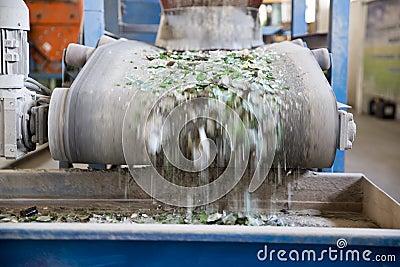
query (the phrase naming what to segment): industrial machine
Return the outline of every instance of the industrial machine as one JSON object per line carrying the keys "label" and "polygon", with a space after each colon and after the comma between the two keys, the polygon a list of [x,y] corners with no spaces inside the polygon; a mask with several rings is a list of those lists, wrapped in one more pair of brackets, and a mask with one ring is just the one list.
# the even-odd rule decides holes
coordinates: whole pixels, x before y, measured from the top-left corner
{"label": "industrial machine", "polygon": [[[208,63],[207,68],[233,68],[231,64],[218,62],[219,58],[226,59],[233,56],[223,52],[212,62],[212,53],[196,60],[196,53],[191,59],[180,59],[180,54],[168,56],[167,51],[141,42],[122,40],[115,40],[94,50],[88,47],[70,45],[66,54],[66,62],[78,66],[90,56],[77,78],[69,89],[59,88],[55,90],[51,101],[49,130],[50,136],[50,148],[54,159],[80,163],[95,163],[126,164],[122,147],[122,132],[124,119],[134,118],[137,112],[141,112],[141,120],[125,121],[132,124],[133,129],[138,128],[146,123],[146,113],[164,93],[189,88],[193,84],[168,87],[162,84],[172,72],[177,75],[172,78],[173,82],[184,82],[187,77],[180,77],[180,72],[185,73],[185,68],[171,66],[166,72],[163,67],[173,63],[177,65],[188,63],[193,66]],[[332,91],[315,57],[323,61],[330,58],[327,51],[311,51],[303,46],[301,40],[299,45],[290,42],[260,47],[246,53],[255,55],[251,61],[261,60],[272,69],[271,76],[244,80],[255,86],[269,79],[274,79],[267,89],[258,88],[264,94],[274,96],[276,101],[282,101],[274,114],[265,115],[280,115],[279,122],[284,130],[280,142],[284,143],[287,155],[288,167],[324,168],[332,164],[336,149],[350,149],[354,138],[355,128],[352,116],[344,111],[340,111]],[[222,79],[228,78],[239,73],[232,72],[232,75],[220,75],[205,77],[198,89],[223,83]],[[160,91],[156,93],[136,84],[147,82],[146,86],[153,86]],[[150,100],[143,106],[137,105],[137,101],[141,98]],[[235,89],[241,94],[249,88],[244,86]],[[201,69],[192,68],[196,76],[203,73]],[[156,77],[160,80],[150,84],[146,79],[153,79]],[[260,124],[272,118],[259,117]],[[237,83],[245,79],[241,76],[231,83]],[[233,63],[247,63],[246,58]],[[163,58],[165,53],[165,59],[152,59],[152,55]],[[228,82],[224,85],[231,90],[232,84]],[[163,71],[152,71],[160,65]],[[245,51],[240,51],[236,54],[240,58]],[[296,78],[301,75],[303,79],[301,83]],[[129,108],[130,115],[126,118],[126,113]],[[81,116],[81,114],[91,114],[91,116]],[[113,72],[108,70],[113,65]],[[291,108],[296,103],[298,108]],[[266,59],[272,61],[267,64]],[[246,100],[251,101],[249,95]],[[134,96],[134,103],[130,103]]]}
{"label": "industrial machine", "polygon": [[[88,47],[70,45],[66,53],[66,62],[78,67],[86,63],[70,88],[56,88],[53,93],[49,113],[49,144],[53,159],[75,163],[102,163],[118,165],[160,165],[163,160],[164,170],[170,164],[182,170],[199,171],[213,164],[223,168],[233,168],[239,175],[247,166],[248,159],[252,161],[253,170],[259,177],[253,183],[251,191],[255,191],[264,179],[272,165],[277,168],[327,168],[331,166],[335,157],[336,149],[350,149],[355,133],[355,125],[351,114],[339,109],[331,88],[322,72],[320,64],[324,67],[329,66],[329,56],[326,50],[311,51],[303,46],[301,40],[296,44],[287,42],[246,51],[226,52],[222,51],[198,53],[173,53],[141,42],[124,40],[110,41],[106,45],[101,39],[99,47],[94,50]],[[210,155],[209,145],[200,142],[213,139],[217,157],[204,160],[203,168],[195,168],[197,158],[195,154]],[[234,114],[240,114],[245,135],[232,116],[223,111],[223,104],[228,104]],[[180,151],[190,143],[190,151],[183,158]],[[184,129],[192,121],[196,125],[185,133]],[[204,203],[199,196],[189,203]],[[150,182],[152,175],[139,175]],[[188,106],[179,111],[175,108],[183,105]],[[185,137],[189,139],[186,144],[181,142]],[[196,99],[203,102],[192,103]],[[214,127],[218,133],[212,133]],[[247,104],[247,111],[242,111]],[[199,147],[199,152],[192,147]],[[226,130],[227,134],[219,133]]]}
{"label": "industrial machine", "polygon": [[0,1],[1,56],[0,79],[0,87],[1,111],[2,115],[0,121],[1,128],[0,133],[1,138],[0,151],[0,156],[8,158],[15,159],[31,151],[35,150],[37,144],[43,144],[47,142],[47,114],[49,99],[51,91],[36,81],[28,77],[29,67],[29,59],[27,33],[29,29],[29,11],[25,4],[21,1],[10,1]]}
{"label": "industrial machine", "polygon": [[[32,203],[45,211],[56,207],[62,211],[100,213],[112,208],[123,223],[145,222],[141,226],[62,224],[10,224],[0,225],[1,248],[6,264],[51,265],[147,264],[186,265],[214,264],[213,259],[224,264],[279,264],[268,251],[268,245],[283,250],[297,249],[308,253],[308,262],[314,262],[309,248],[313,245],[322,256],[325,249],[341,251],[340,261],[349,265],[358,263],[353,250],[359,250],[365,262],[372,260],[367,251],[400,257],[400,231],[389,229],[400,228],[400,205],[360,174],[323,174],[312,170],[331,167],[337,150],[351,149],[356,129],[352,114],[345,112],[346,105],[338,102],[323,72],[331,66],[329,51],[325,49],[309,50],[301,40],[262,46],[257,11],[261,1],[161,1],[163,11],[156,46],[137,41],[102,37],[95,48],[70,43],[65,52],[65,64],[82,68],[71,86],[51,91],[27,77],[27,69],[1,73],[0,82],[1,94],[12,94],[12,101],[18,101],[18,108],[11,109],[14,102],[3,100],[4,115],[12,115],[14,154],[4,155],[16,158],[34,149],[34,145],[48,140],[51,156],[62,162],[112,164],[111,170],[76,170],[72,169],[0,172],[2,185],[0,202],[2,209],[20,208]],[[12,53],[24,45],[26,50],[27,11],[22,2],[2,1],[2,11],[8,9],[18,10],[25,19],[10,25],[6,16],[0,16],[2,43],[7,44],[5,58],[9,64],[16,64],[23,53]],[[170,217],[156,222],[168,225],[148,225],[157,221],[151,215],[161,211],[184,218],[177,223],[190,224],[199,208],[206,216],[203,223],[232,224],[221,219],[225,211],[236,211],[234,223],[241,218],[247,226],[172,225]],[[299,217],[301,221],[283,223],[279,216]],[[81,221],[102,220],[100,215],[77,218]],[[17,42],[8,41],[9,31],[22,37]],[[52,215],[42,217],[35,222],[51,222]],[[321,261],[333,265],[335,260],[321,256]],[[58,216],[57,222],[68,222],[68,216]],[[127,217],[121,214],[132,213],[132,208],[141,211]],[[15,250],[23,254],[13,261]],[[8,126],[4,126],[4,135],[11,133]],[[314,226],[306,231],[296,226]],[[319,226],[348,227],[332,229]],[[313,219],[311,225],[302,220]],[[348,260],[348,250],[354,259]],[[208,256],[198,255],[200,250]],[[388,263],[396,266],[396,260]]]}

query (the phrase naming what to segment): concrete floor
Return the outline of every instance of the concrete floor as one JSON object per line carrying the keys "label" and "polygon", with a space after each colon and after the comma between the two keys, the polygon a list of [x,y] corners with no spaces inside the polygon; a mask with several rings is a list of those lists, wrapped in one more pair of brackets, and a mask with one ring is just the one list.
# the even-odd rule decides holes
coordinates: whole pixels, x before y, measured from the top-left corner
{"label": "concrete floor", "polygon": [[383,120],[365,115],[360,115],[355,117],[355,121],[357,126],[357,135],[352,149],[346,153],[345,164],[345,172],[359,172],[363,173],[379,187],[399,202],[400,202],[400,120]]}

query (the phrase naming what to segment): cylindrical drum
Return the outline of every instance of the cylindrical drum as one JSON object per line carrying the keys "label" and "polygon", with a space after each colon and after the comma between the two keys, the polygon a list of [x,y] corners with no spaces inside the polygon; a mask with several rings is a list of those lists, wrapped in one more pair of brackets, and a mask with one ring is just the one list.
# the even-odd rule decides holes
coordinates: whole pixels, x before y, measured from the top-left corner
{"label": "cylindrical drum", "polygon": [[[262,46],[255,49],[236,51],[169,52],[144,43],[135,41],[120,40],[97,47],[69,89],[56,89],[50,102],[49,127],[49,140],[51,153],[54,159],[78,163],[135,164],[147,164],[151,161],[164,166],[166,161],[181,161],[183,170],[195,164],[194,169],[198,171],[213,160],[219,166],[225,166],[229,158],[244,162],[252,158],[260,162],[268,162],[267,166],[318,168],[330,167],[334,160],[339,134],[339,120],[336,100],[332,90],[311,51],[305,47],[288,42]],[[159,154],[165,155],[161,161]]]}

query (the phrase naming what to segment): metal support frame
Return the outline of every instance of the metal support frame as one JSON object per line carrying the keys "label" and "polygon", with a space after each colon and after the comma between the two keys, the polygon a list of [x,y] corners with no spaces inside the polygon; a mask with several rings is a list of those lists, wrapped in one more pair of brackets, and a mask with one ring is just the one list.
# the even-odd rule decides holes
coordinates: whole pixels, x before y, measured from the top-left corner
{"label": "metal support frame", "polygon": [[297,38],[295,37],[303,35],[307,34],[307,24],[305,20],[306,2],[306,0],[292,0],[292,14],[291,31],[291,35],[292,39]]}
{"label": "metal support frame", "polygon": [[[347,103],[347,90],[348,56],[348,41],[349,27],[350,5],[350,1],[331,0],[330,5],[330,26],[328,43],[328,47],[332,54],[332,65],[330,73],[330,82],[336,96],[338,102]],[[338,150],[336,154],[335,162],[331,168],[324,171],[332,172],[344,172],[345,152]]]}

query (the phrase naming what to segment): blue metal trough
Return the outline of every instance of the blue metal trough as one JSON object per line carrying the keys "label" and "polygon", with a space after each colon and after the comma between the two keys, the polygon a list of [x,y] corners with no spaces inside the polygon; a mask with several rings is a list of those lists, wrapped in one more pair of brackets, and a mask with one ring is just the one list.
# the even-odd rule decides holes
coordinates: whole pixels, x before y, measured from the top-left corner
{"label": "blue metal trough", "polygon": [[[270,196],[258,203],[261,207],[289,208],[285,183],[297,183],[291,190],[290,208],[294,210],[308,209],[352,212],[364,216],[377,228],[359,228],[369,226],[362,225],[351,228],[335,227],[307,227],[208,225],[138,224],[60,223],[0,223],[0,246],[1,266],[375,266],[400,266],[400,205],[377,187],[361,174],[342,174],[306,172],[293,179],[287,176],[282,186],[275,188],[273,204]],[[133,210],[136,206],[154,202],[140,193],[138,187],[129,182],[131,178],[128,172],[115,171],[39,170],[5,170],[0,172],[0,210],[11,208],[20,208],[35,205],[40,209],[55,207],[96,207],[115,206]],[[224,202],[229,206],[233,199],[229,198],[230,192]],[[356,224],[358,219],[350,217]]]}
{"label": "blue metal trough", "polygon": [[226,226],[194,225],[138,225],[80,224],[2,224],[0,250],[2,266],[323,266],[399,266],[400,258],[400,230],[368,229],[322,228]]}

